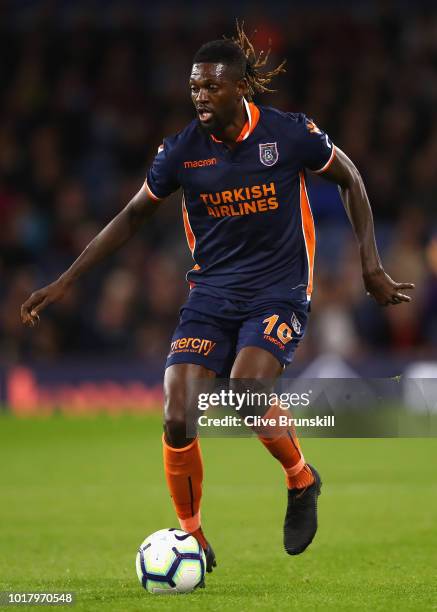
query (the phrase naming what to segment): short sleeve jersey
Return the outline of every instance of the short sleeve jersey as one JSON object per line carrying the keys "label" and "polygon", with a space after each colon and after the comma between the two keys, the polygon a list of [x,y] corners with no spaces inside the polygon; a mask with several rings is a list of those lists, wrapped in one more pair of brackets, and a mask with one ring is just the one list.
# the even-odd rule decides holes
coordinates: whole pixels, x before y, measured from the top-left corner
{"label": "short sleeve jersey", "polygon": [[248,119],[233,151],[205,131],[196,119],[181,132],[164,140],[147,174],[145,185],[151,197],[156,200],[164,199],[177,189],[182,187],[182,211],[187,241],[196,265],[186,274],[190,285],[211,296],[247,299],[261,296],[284,299],[311,299],[315,250],[315,228],[305,181],[305,168],[321,173],[329,167],[335,155],[335,147],[327,135],[302,113],[285,113],[270,107],[257,106],[244,100]]}

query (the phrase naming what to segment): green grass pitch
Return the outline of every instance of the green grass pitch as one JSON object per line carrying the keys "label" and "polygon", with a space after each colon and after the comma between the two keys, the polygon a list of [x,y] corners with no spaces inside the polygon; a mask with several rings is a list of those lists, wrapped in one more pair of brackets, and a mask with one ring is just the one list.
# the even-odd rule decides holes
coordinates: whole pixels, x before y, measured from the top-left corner
{"label": "green grass pitch", "polygon": [[304,455],[319,468],[324,482],[320,499],[320,530],[312,546],[300,557],[289,557],[282,550],[282,524],[285,507],[285,487],[281,468],[255,439],[207,439],[202,441],[206,473],[203,509],[205,531],[217,551],[218,567],[207,579],[207,589],[187,595],[164,597],[148,595],[139,585],[135,571],[136,549],[146,535],[160,528],[177,526],[164,481],[161,459],[161,421],[160,416],[69,418],[59,416],[24,421],[8,416],[0,417],[0,590],[33,591],[75,591],[77,595],[76,611],[207,610],[233,611],[334,610],[437,610],[437,512],[436,439],[303,439]]}

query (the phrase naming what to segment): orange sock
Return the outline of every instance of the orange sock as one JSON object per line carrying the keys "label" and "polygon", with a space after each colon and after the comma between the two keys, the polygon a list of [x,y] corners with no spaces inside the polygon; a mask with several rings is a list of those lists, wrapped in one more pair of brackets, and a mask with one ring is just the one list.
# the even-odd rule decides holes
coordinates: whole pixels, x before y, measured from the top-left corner
{"label": "orange sock", "polygon": [[201,533],[200,503],[202,494],[203,465],[199,441],[196,437],[188,446],[181,448],[171,447],[166,441],[163,434],[163,445],[164,467],[167,483],[179,521],[181,529],[190,533],[199,533],[199,540]]}
{"label": "orange sock", "polygon": [[198,541],[203,549],[206,550],[208,546],[208,543],[203,533],[202,528],[202,527],[197,528],[192,534]]}
{"label": "orange sock", "polygon": [[[294,431],[288,429],[278,435],[273,437],[258,436],[260,440],[267,449],[281,464],[285,473],[287,486],[289,489],[294,488],[304,488],[311,485],[314,481],[314,477],[309,467],[307,466],[296,435]],[[281,410],[276,406],[272,406],[265,416],[269,418],[278,415]]]}

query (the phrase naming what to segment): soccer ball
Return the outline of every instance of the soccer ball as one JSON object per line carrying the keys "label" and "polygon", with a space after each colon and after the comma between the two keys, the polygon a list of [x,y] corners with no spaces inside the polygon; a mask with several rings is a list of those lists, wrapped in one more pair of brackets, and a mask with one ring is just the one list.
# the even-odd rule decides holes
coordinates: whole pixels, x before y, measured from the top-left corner
{"label": "soccer ball", "polygon": [[140,583],[151,594],[170,594],[187,593],[193,590],[203,582],[205,573],[206,561],[204,551],[194,536],[181,530],[171,528],[157,531],[146,538],[139,548],[136,559],[136,570]]}

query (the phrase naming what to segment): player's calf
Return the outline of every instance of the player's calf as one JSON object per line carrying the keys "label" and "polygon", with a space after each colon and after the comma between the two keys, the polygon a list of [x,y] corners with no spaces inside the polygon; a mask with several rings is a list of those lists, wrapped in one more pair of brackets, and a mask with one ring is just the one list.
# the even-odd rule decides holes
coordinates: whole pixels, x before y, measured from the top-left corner
{"label": "player's calf", "polygon": [[187,427],[190,423],[190,412],[187,408],[192,401],[192,390],[190,386],[193,379],[209,376],[209,373],[199,366],[184,364],[177,364],[167,368],[164,383],[165,398],[163,447],[164,461],[164,469],[169,490],[179,521],[181,529],[191,534],[197,539],[205,554],[206,560],[206,571],[211,572],[216,563],[215,554],[203,533],[201,526],[200,506],[202,494],[203,464],[199,440],[195,434],[196,430],[192,425],[187,433]]}

